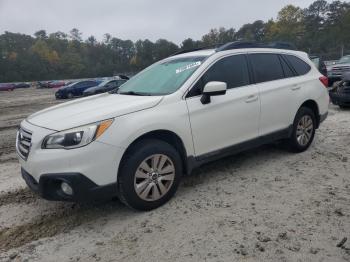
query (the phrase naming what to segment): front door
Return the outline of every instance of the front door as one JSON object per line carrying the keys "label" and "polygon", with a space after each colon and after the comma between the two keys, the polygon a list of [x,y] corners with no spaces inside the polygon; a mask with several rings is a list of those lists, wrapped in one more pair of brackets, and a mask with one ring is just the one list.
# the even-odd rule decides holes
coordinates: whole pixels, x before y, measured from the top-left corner
{"label": "front door", "polygon": [[[245,55],[236,55],[227,57],[221,59],[208,69],[188,94],[186,99],[192,131],[195,153],[197,157],[223,149],[258,137],[259,129],[260,105],[258,88],[254,85],[251,85],[248,70],[247,60]],[[200,100],[202,91],[206,83],[212,81],[219,81],[227,83],[227,91],[225,95],[211,97],[211,102],[208,104],[202,104]]]}

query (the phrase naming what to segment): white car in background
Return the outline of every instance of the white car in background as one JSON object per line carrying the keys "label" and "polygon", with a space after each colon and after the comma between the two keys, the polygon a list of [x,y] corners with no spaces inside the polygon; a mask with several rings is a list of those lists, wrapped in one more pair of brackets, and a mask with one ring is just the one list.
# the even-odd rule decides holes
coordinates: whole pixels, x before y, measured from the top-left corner
{"label": "white car in background", "polygon": [[118,196],[126,205],[139,210],[151,210],[165,203],[174,195],[182,175],[191,173],[193,169],[207,162],[250,148],[278,140],[286,140],[291,150],[295,152],[302,152],[309,147],[320,124],[327,116],[329,100],[327,89],[327,78],[322,76],[304,52],[250,46],[234,43],[229,43],[219,48],[180,53],[154,64],[132,78],[121,87],[117,93],[98,95],[69,102],[46,109],[30,116],[22,122],[17,137],[17,150],[22,168],[22,175],[30,188],[48,200],[85,201]]}

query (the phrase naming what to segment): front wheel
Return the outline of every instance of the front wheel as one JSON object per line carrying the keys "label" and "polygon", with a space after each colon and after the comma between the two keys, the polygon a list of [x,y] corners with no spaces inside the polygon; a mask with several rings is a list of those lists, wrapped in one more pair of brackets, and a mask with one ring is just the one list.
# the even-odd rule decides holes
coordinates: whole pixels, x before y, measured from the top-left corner
{"label": "front wheel", "polygon": [[308,149],[314,139],[316,127],[316,118],[314,112],[309,108],[305,107],[301,107],[297,113],[293,125],[293,129],[292,134],[288,141],[288,144],[291,151],[296,152],[303,152]]}
{"label": "front wheel", "polygon": [[128,206],[134,209],[144,211],[152,210],[164,204],[175,194],[182,175],[182,163],[181,158],[176,149],[169,144],[163,141],[152,139],[148,139],[136,143],[126,154],[122,162],[118,179],[118,194],[121,201]]}

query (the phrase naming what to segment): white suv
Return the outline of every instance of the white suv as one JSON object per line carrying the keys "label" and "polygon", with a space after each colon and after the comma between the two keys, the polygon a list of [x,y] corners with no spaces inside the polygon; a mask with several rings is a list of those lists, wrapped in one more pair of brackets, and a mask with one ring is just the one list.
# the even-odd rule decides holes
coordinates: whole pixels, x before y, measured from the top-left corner
{"label": "white suv", "polygon": [[240,48],[233,42],[216,49],[184,52],[165,59],[149,67],[125,83],[118,91],[76,100],[49,108],[32,115],[22,122],[17,137],[17,150],[22,168],[22,175],[29,187],[47,200],[85,201],[118,196],[126,205],[139,210],[150,210],[163,204],[174,195],[182,175],[190,172],[201,164],[253,147],[279,140],[285,140],[293,152],[301,152],[307,149],[313,141],[315,131],[327,116],[329,99],[326,87],[327,78],[321,75],[304,52],[266,48]]}

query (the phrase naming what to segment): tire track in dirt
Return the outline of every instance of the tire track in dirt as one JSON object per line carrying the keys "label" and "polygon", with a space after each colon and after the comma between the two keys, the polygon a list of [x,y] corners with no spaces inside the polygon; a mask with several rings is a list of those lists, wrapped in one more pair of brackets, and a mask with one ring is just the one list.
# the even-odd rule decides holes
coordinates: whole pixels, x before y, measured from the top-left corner
{"label": "tire track in dirt", "polygon": [[0,126],[0,131],[9,130],[15,130],[20,126],[18,125],[10,125],[8,126]]}
{"label": "tire track in dirt", "polygon": [[3,194],[0,195],[0,206],[2,206],[17,203],[27,203],[33,202],[39,198],[29,189],[27,188],[22,188],[14,191],[7,192]]}
{"label": "tire track in dirt", "polygon": [[38,217],[28,223],[7,228],[0,230],[0,251],[5,252],[13,248],[17,248],[42,238],[51,237],[61,233],[67,233],[81,225],[109,215],[119,208],[117,206],[119,202],[112,201],[110,202],[95,204],[69,204],[64,208],[56,210],[49,214]]}

